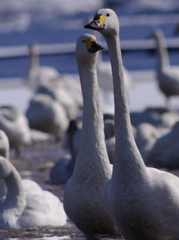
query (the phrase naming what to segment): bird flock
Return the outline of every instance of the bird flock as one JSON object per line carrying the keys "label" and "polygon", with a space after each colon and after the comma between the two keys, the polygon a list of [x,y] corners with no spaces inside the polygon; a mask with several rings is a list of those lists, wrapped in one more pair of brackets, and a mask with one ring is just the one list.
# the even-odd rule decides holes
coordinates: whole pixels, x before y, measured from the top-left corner
{"label": "bird flock", "polygon": [[[71,75],[61,74],[51,67],[40,66],[38,45],[34,43],[29,46],[29,67],[23,82],[33,91],[33,95],[25,114],[21,113],[16,106],[4,105],[0,107],[0,229],[11,230],[47,226],[64,227],[70,219],[84,235],[86,240],[95,240],[103,238],[113,238],[118,239],[122,237],[126,240],[179,240],[179,178],[166,170],[179,169],[179,114],[177,109],[172,108],[170,98],[179,95],[179,67],[170,65],[168,52],[164,34],[161,29],[155,29],[150,36],[154,40],[156,48],[156,84],[167,100],[163,107],[149,107],[141,112],[130,112],[127,90],[132,81],[130,74],[123,65],[120,42],[120,24],[117,14],[111,9],[106,8],[97,10],[92,21],[83,26],[89,32],[78,37],[76,44],[75,55],[78,71],[78,78],[74,79]],[[11,161],[11,149],[14,149],[17,157],[21,154],[21,148],[39,142],[50,142],[53,136],[53,141],[61,143],[66,152],[55,164],[51,169],[49,180],[49,184],[65,184],[63,201],[49,191],[45,190],[36,182],[30,179],[23,179]],[[105,63],[102,59],[103,46],[98,42],[98,36],[95,32],[103,36],[108,48],[110,61]],[[111,99],[112,92],[112,104],[109,108]]]}

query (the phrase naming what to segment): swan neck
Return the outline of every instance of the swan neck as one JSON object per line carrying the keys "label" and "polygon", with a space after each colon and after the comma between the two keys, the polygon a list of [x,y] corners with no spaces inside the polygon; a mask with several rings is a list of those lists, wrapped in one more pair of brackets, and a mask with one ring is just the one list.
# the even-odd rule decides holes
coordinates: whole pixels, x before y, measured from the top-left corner
{"label": "swan neck", "polygon": [[16,169],[12,166],[12,170],[10,174],[5,178],[4,178],[7,188],[7,192],[6,199],[4,203],[4,208],[6,209],[10,209],[15,208],[21,212],[24,210],[25,204],[25,197],[23,188],[22,183],[21,177],[20,176]]}
{"label": "swan neck", "polygon": [[31,70],[32,69],[38,67],[39,67],[39,55],[35,53],[31,53],[30,56],[29,66]]}
{"label": "swan neck", "polygon": [[78,159],[82,159],[83,165],[86,160],[89,166],[89,162],[98,167],[105,158],[109,164],[109,160],[107,156],[107,152],[105,146],[103,115],[99,94],[99,89],[97,79],[96,67],[96,63],[92,64],[79,64],[78,66],[81,84],[82,93],[83,97],[83,124],[81,136],[80,141],[79,151],[77,155],[77,159],[75,166],[75,169],[79,167],[78,166],[79,161]]}
{"label": "swan neck", "polygon": [[[124,165],[128,164],[128,169],[132,167],[134,169],[135,167],[142,166],[142,168],[144,164],[137,147],[134,138],[132,130],[129,111],[126,91],[124,81],[123,70],[123,66],[121,53],[120,46],[119,36],[112,35],[111,37],[106,37],[106,41],[108,46],[111,63],[112,68],[113,80],[114,90],[115,112],[115,132],[116,136],[115,157],[114,164]],[[119,159],[120,161],[116,160]]]}
{"label": "swan neck", "polygon": [[166,42],[164,38],[157,37],[156,40],[156,45],[157,61],[157,67],[158,71],[160,71],[167,66],[171,65],[170,64],[167,48]]}

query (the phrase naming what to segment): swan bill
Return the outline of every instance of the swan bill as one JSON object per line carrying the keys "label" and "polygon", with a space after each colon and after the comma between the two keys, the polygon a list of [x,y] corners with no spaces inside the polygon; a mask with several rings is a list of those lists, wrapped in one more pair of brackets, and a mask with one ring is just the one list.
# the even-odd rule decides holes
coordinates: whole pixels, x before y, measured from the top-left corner
{"label": "swan bill", "polygon": [[108,15],[103,15],[97,14],[94,18],[92,22],[90,23],[85,25],[84,28],[90,29],[93,30],[103,30],[105,26],[105,20],[107,16]]}
{"label": "swan bill", "polygon": [[90,49],[89,47],[88,50],[90,53],[95,53],[99,51],[104,49],[101,45],[96,42],[92,42]]}

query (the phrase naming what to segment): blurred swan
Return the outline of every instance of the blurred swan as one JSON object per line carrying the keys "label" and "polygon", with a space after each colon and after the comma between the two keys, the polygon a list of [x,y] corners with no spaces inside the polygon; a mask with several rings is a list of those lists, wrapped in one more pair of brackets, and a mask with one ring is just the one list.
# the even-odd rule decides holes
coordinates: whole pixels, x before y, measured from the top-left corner
{"label": "blurred swan", "polygon": [[72,177],[68,181],[65,187],[64,196],[64,209],[69,217],[84,234],[87,239],[98,239],[103,236],[109,235],[119,235],[109,215],[104,194],[104,189],[107,182],[111,178],[112,169],[107,154],[104,138],[104,130],[102,109],[99,96],[99,91],[97,81],[96,66],[97,56],[96,52],[102,49],[102,47],[96,43],[96,39],[94,35],[89,34],[85,34],[80,36],[77,42],[75,51],[81,83],[84,104],[83,121],[83,125],[79,149],[76,159],[75,165]]}
{"label": "blurred swan", "polygon": [[48,95],[53,99],[60,103],[64,108],[66,112],[68,119],[71,120],[76,118],[78,114],[79,108],[78,104],[77,103],[70,94],[61,84],[61,82],[57,81],[50,81],[52,82],[47,82],[49,83],[39,85],[35,93],[38,94],[44,94]]}
{"label": "blurred swan", "polygon": [[26,116],[29,122],[29,126],[33,129],[37,129],[44,132],[53,134],[57,140],[62,140],[63,137],[66,130],[68,126],[69,121],[63,106],[48,95],[44,94],[36,94],[30,101],[29,106],[26,111]]}
{"label": "blurred swan", "polygon": [[110,9],[99,9],[96,14],[93,21],[85,27],[98,30],[104,37],[108,46],[112,68],[114,89],[115,109],[115,124],[116,144],[112,178],[107,184],[106,193],[107,200],[111,216],[126,240],[149,240],[153,239],[160,240],[168,239],[173,240],[178,238],[179,232],[178,223],[179,225],[179,179],[172,174],[153,168],[146,167],[137,147],[133,135],[131,124],[123,74],[123,69],[119,36],[119,21],[115,12]]}
{"label": "blurred swan", "polygon": [[81,93],[80,84],[78,79],[76,79],[69,74],[60,74],[55,68],[47,66],[40,66],[39,61],[39,48],[38,44],[34,43],[29,46],[29,51],[30,57],[29,66],[27,74],[25,78],[25,83],[34,91],[40,91],[39,88],[41,85],[51,89],[51,92],[53,87],[55,89],[53,90],[62,96],[58,96],[58,100],[62,101],[62,103],[69,103],[70,99],[71,99],[70,105],[71,104],[74,108],[74,102],[78,107],[82,107],[82,98]]}
{"label": "blurred swan", "polygon": [[50,183],[53,184],[65,184],[72,175],[76,159],[76,153],[74,148],[73,139],[74,135],[79,128],[79,127],[81,124],[81,122],[76,119],[77,120],[71,120],[68,127],[64,140],[64,147],[69,150],[69,153],[65,153],[55,164],[51,170],[50,175]]}
{"label": "blurred swan", "polygon": [[[9,140],[7,136],[4,131],[0,130],[0,156],[1,156],[9,160],[9,152],[10,148],[9,144]],[[2,198],[7,192],[7,188],[6,188],[4,180],[0,179],[0,198]]]}
{"label": "blurred swan", "polygon": [[4,105],[0,107],[0,129],[4,131],[8,137],[10,145],[10,148],[12,148],[16,150],[17,155],[18,155],[20,151],[20,147],[24,145],[29,145],[31,142],[31,134],[27,119],[25,115],[21,113],[17,107],[16,106],[8,105]]}
{"label": "blurred swan", "polygon": [[153,146],[157,140],[159,138],[160,134],[157,128],[151,124],[149,123],[144,123],[146,122],[139,124],[136,129],[136,143],[142,157],[145,163],[147,159],[149,154],[153,147]]}
{"label": "blurred swan", "polygon": [[179,66],[171,66],[170,63],[166,44],[164,35],[161,29],[156,29],[152,34],[152,38],[154,38],[156,42],[157,57],[157,61],[156,76],[160,90],[162,91],[166,98],[167,102],[166,101],[166,106],[169,106],[169,97],[179,95]]}
{"label": "blurred swan", "polygon": [[146,164],[153,167],[160,168],[175,169],[179,168],[179,153],[178,149],[179,143],[179,122],[176,122],[172,128],[169,132],[161,136],[155,143],[147,159],[147,160]]}
{"label": "blurred swan", "polygon": [[25,188],[19,174],[11,162],[4,158],[0,156],[0,178],[4,180],[6,184],[7,188],[7,196],[0,199],[0,229],[25,229],[34,227],[45,226],[62,226],[66,224],[67,218],[63,208],[63,205],[56,196],[51,193],[47,191],[43,191],[39,186],[33,187],[34,191]]}
{"label": "blurred swan", "polygon": [[29,45],[29,65],[27,73],[24,80],[27,85],[34,90],[41,84],[46,83],[49,81],[58,79],[60,75],[56,69],[52,67],[46,66],[40,66],[39,61],[39,47],[37,43],[33,43]]}
{"label": "blurred swan", "polygon": [[133,126],[137,127],[139,124],[144,123],[149,123],[155,126],[156,127],[161,127],[168,128],[172,127],[175,122],[179,120],[179,114],[177,110],[160,107],[149,107],[145,109],[143,110],[145,111],[134,112],[130,112],[131,122]]}

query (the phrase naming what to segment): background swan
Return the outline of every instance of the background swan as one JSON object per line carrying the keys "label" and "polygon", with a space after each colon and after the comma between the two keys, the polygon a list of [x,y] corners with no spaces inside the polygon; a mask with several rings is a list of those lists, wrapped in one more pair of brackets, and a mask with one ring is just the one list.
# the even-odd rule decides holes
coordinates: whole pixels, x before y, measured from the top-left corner
{"label": "background swan", "polygon": [[[4,131],[0,130],[0,156],[1,156],[9,160],[9,151],[10,147],[9,144],[9,140],[7,136]],[[0,182],[0,197],[1,199],[4,195],[5,197],[5,195],[7,191],[4,180],[1,179]]]}
{"label": "background swan", "polygon": [[66,112],[68,119],[71,120],[76,118],[78,114],[79,108],[78,103],[75,101],[74,100],[72,96],[61,84],[61,82],[57,81],[50,81],[52,82],[47,82],[49,83],[39,85],[35,92],[37,94],[44,94],[48,95],[53,99],[60,103],[64,108]]}
{"label": "background swan", "polygon": [[153,167],[160,168],[175,169],[179,168],[179,154],[178,150],[179,140],[179,122],[178,122],[174,124],[174,125],[169,132],[168,132],[160,137],[155,143],[148,156],[146,164]]}
{"label": "background swan", "polygon": [[77,42],[75,51],[81,83],[84,104],[83,121],[83,126],[80,143],[79,151],[77,155],[74,169],[72,177],[68,181],[65,187],[64,196],[64,207],[68,216],[85,235],[86,239],[98,239],[103,236],[108,235],[116,235],[118,234],[111,218],[110,218],[104,194],[104,189],[107,182],[111,176],[111,168],[107,154],[104,138],[104,130],[102,108],[100,103],[98,86],[97,82],[96,65],[97,57],[96,52],[102,49],[100,45],[97,44],[95,36],[89,34],[85,34],[80,36]]}
{"label": "background swan", "polygon": [[30,144],[31,142],[31,134],[27,119],[25,115],[19,111],[19,110],[16,106],[10,105],[4,105],[0,107],[0,129],[4,131],[8,137],[10,145],[10,147],[16,150],[17,155],[19,154],[20,148],[21,146]]}
{"label": "background swan", "polygon": [[61,101],[65,103],[64,94],[63,95],[64,90],[67,95],[65,98],[71,98],[73,101],[73,106],[74,108],[74,103],[76,103],[78,107],[82,107],[82,99],[80,85],[78,79],[76,79],[70,75],[68,74],[60,74],[55,68],[48,66],[40,66],[39,61],[39,48],[38,44],[34,43],[32,43],[29,47],[29,56],[30,54],[29,65],[28,70],[25,79],[25,83],[34,91],[39,91],[39,86],[44,85],[48,88],[52,88],[54,85],[54,91],[57,91],[57,89],[60,89],[60,94],[62,95],[61,100]]}
{"label": "background swan", "polygon": [[80,122],[77,118],[76,120],[71,120],[70,122],[64,138],[64,142],[63,145],[66,150],[62,157],[58,160],[52,168],[50,174],[50,183],[55,184],[65,184],[72,175],[76,159],[76,152],[75,147],[73,142],[74,134],[79,130],[77,129],[81,128],[81,120]]}
{"label": "background swan", "polygon": [[153,38],[154,38],[156,42],[157,58],[156,76],[160,90],[163,92],[167,100],[167,106],[169,105],[168,101],[171,96],[179,95],[179,66],[171,66],[170,63],[166,44],[164,35],[161,29],[158,29],[153,32],[152,37]]}
{"label": "background swan", "polygon": [[29,64],[28,68],[27,73],[24,80],[27,85],[34,90],[41,84],[58,79],[60,76],[60,75],[56,69],[52,67],[46,66],[40,66],[39,59],[39,47],[37,43],[33,43],[29,45]]}
{"label": "background swan", "polygon": [[22,181],[20,175],[10,161],[0,156],[0,178],[5,180],[7,188],[7,193],[6,197],[0,199],[0,229],[23,229],[40,226],[62,226],[66,224],[67,218],[65,213],[63,209],[63,205],[56,196],[51,193],[47,191],[43,191],[38,185],[31,181]]}
{"label": "background swan", "polygon": [[30,128],[35,129],[37,129],[44,132],[53,134],[57,140],[62,140],[63,137],[66,130],[68,126],[69,121],[65,110],[63,106],[48,95],[44,94],[36,94],[30,101],[29,106],[26,111],[26,116],[28,120]]}
{"label": "background swan", "polygon": [[144,240],[142,239],[149,240],[153,239],[158,240],[173,240],[178,238],[179,232],[178,226],[179,222],[179,217],[178,213],[179,209],[179,179],[174,175],[152,168],[147,168],[144,163],[135,142],[132,131],[123,75],[123,69],[119,37],[119,23],[118,18],[114,11],[110,9],[99,9],[96,14],[93,21],[84,27],[98,30],[104,37],[107,43],[109,51],[112,68],[114,89],[115,109],[115,124],[116,144],[112,178],[107,185],[106,193],[108,204],[112,218],[126,240]]}
{"label": "background swan", "polygon": [[145,163],[148,158],[148,155],[150,155],[150,151],[151,151],[155,143],[160,136],[160,134],[157,128],[151,124],[147,123],[144,122],[144,123],[139,124],[137,128],[136,129],[136,143],[142,157]]}

